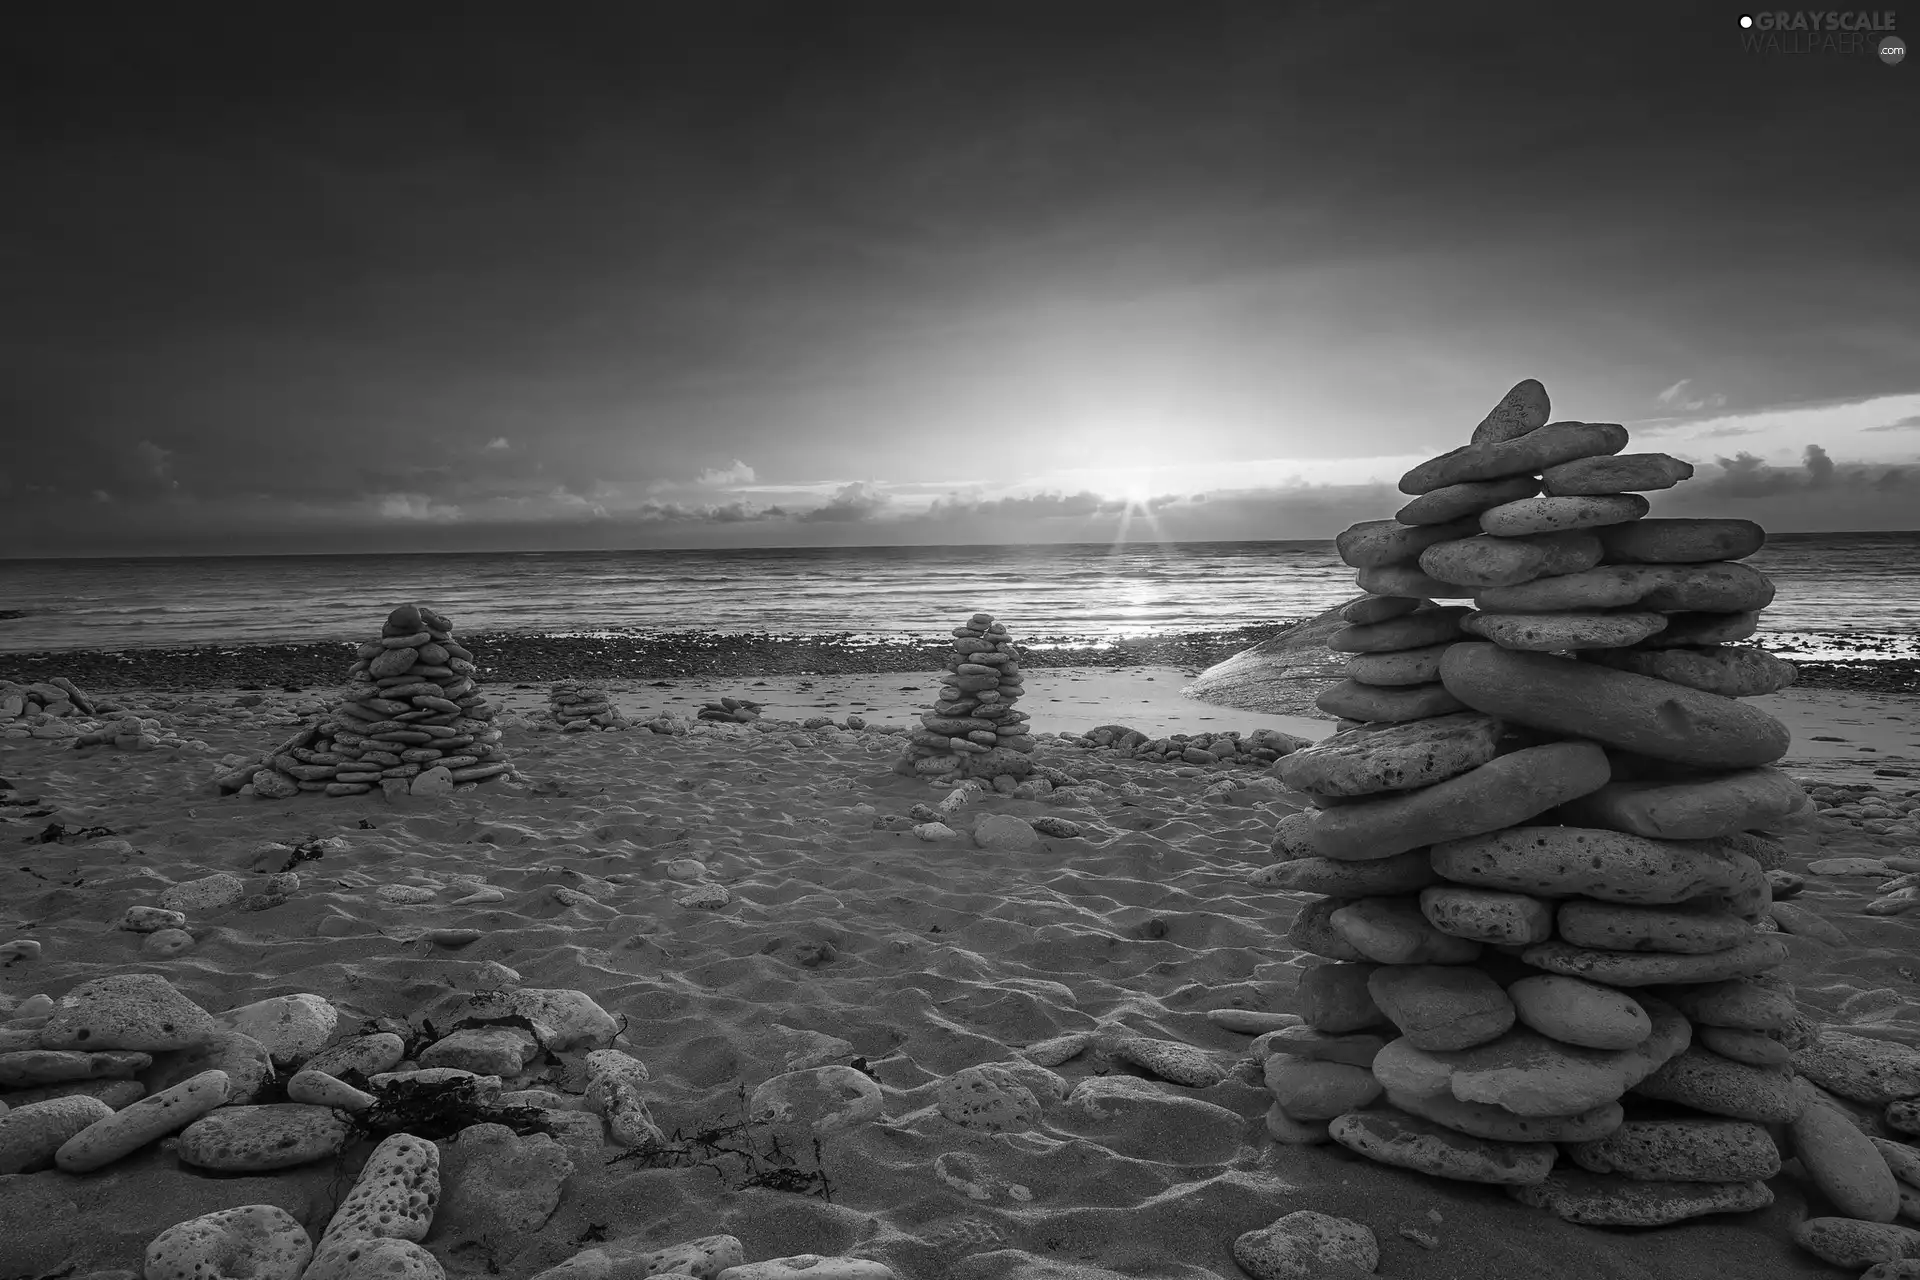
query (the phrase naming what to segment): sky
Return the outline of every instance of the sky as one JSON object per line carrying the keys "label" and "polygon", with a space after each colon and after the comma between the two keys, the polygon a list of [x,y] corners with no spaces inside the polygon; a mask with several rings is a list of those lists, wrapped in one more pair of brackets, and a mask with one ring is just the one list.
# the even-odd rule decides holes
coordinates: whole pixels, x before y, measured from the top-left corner
{"label": "sky", "polygon": [[1882,63],[1876,36],[1756,39],[1733,4],[1305,4],[1232,0],[883,2],[691,0],[623,6],[152,6],[145,18],[75,4],[13,19],[0,58],[0,139],[11,187],[0,218],[0,556],[1320,538],[1397,509],[1402,471],[1459,443],[1513,382],[1540,377],[1560,419],[1616,422],[1698,470],[1655,514],[1742,514],[1781,531],[1920,527],[1919,62]]}

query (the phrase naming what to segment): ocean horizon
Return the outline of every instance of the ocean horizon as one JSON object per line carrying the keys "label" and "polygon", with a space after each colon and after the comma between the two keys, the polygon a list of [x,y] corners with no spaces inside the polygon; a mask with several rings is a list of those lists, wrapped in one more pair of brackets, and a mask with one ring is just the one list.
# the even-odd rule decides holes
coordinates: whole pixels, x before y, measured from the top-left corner
{"label": "ocean horizon", "polygon": [[[431,602],[466,632],[572,635],[703,632],[890,639],[943,634],[959,617],[984,608],[1003,618],[1027,643],[1093,643],[1221,630],[1312,616],[1358,591],[1329,540],[1103,544],[1099,543],[573,551],[342,553],[0,559],[0,652],[110,650],[359,640],[395,602]],[[1779,595],[1762,617],[1766,644],[1797,657],[1863,661],[1920,656],[1920,531],[1777,534],[1748,562],[1774,580]]]}

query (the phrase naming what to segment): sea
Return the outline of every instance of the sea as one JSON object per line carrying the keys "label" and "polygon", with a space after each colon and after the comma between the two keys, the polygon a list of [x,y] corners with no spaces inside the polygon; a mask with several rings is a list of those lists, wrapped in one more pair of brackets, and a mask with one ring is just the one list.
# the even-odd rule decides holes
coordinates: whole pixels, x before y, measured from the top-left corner
{"label": "sea", "polygon": [[[1024,644],[1112,645],[1128,638],[1222,630],[1312,616],[1357,590],[1329,541],[1238,541],[1232,542],[385,554],[0,560],[0,652],[107,650],[362,640],[392,606],[405,600],[431,603],[463,632],[614,636],[669,632],[831,635],[850,641],[938,637],[974,611],[985,610],[1008,622]],[[1777,534],[1748,562],[1773,578],[1779,594],[1765,615],[1762,640],[1778,653],[1811,661],[1869,662],[1920,657],[1920,532]]]}

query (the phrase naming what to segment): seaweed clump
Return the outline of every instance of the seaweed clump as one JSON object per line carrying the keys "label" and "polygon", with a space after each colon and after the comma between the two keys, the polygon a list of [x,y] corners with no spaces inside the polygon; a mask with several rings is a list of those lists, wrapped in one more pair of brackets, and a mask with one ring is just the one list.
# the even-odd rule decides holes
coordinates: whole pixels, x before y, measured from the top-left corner
{"label": "seaweed clump", "polygon": [[450,1138],[471,1125],[489,1123],[503,1125],[522,1137],[533,1133],[555,1134],[541,1107],[500,1105],[481,1098],[471,1077],[461,1077],[441,1081],[395,1080],[367,1090],[376,1098],[371,1106],[353,1116],[351,1136],[376,1142],[399,1132],[430,1140]]}
{"label": "seaweed clump", "polygon": [[787,1149],[778,1130],[768,1122],[748,1115],[749,1099],[744,1085],[737,1085],[735,1094],[739,1107],[739,1119],[711,1121],[689,1133],[676,1127],[670,1138],[648,1142],[613,1157],[608,1164],[633,1161],[645,1168],[710,1167],[733,1192],[755,1187],[819,1197],[831,1205],[832,1187],[822,1161],[822,1144],[817,1136],[811,1137],[812,1170],[803,1168],[795,1154]]}

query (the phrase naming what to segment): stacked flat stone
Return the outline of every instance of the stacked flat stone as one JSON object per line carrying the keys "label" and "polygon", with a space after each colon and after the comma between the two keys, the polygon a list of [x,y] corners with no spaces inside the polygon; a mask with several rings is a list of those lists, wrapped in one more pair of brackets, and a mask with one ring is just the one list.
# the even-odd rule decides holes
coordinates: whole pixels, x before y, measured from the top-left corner
{"label": "stacked flat stone", "polygon": [[549,711],[554,721],[564,729],[578,726],[582,730],[589,728],[609,728],[624,724],[627,720],[614,704],[608,691],[602,686],[570,682],[558,682],[551,687],[549,695]]}
{"label": "stacked flat stone", "polygon": [[[1763,532],[1747,520],[1647,520],[1644,496],[1689,477],[1689,464],[1662,454],[1623,455],[1628,433],[1615,424],[1549,422],[1546,389],[1531,379],[1513,388],[1463,447],[1413,468],[1399,485],[1412,499],[1393,520],[1356,526],[1338,544],[1367,591],[1346,634],[1355,677],[1323,696],[1322,708],[1362,723],[1280,761],[1274,771],[1318,806],[1283,819],[1261,886],[1323,894],[1297,913],[1290,942],[1332,963],[1306,971],[1298,990],[1306,1026],[1277,1034],[1266,1062],[1273,1136],[1298,1143],[1332,1139],[1367,1157],[1442,1177],[1506,1185],[1513,1197],[1582,1224],[1650,1225],[1768,1205],[1781,1158],[1765,1126],[1798,1120],[1811,1095],[1791,1067],[1792,997],[1768,973],[1787,957],[1769,916],[1769,878],[1784,852],[1763,834],[1810,803],[1796,783],[1769,766],[1787,751],[1787,728],[1738,699],[1783,688],[1794,669],[1758,649],[1729,644],[1750,635],[1773,587],[1740,560],[1760,548]],[[1471,599],[1472,611],[1428,604]]]}
{"label": "stacked flat stone", "polygon": [[1018,651],[1005,626],[988,613],[978,612],[953,630],[952,654],[946,661],[946,676],[931,711],[921,714],[922,727],[909,735],[909,751],[896,767],[898,772],[946,785],[966,779],[979,779],[1001,794],[1011,794],[1034,769],[1030,756],[1036,745],[1028,727],[1029,714],[1014,708],[1024,689]]}
{"label": "stacked flat stone", "polygon": [[473,655],[454,638],[451,622],[425,605],[404,604],[391,611],[379,638],[361,646],[348,676],[347,697],[330,712],[316,719],[259,762],[220,778],[221,790],[238,790],[250,784],[256,797],[280,799],[311,790],[338,797],[363,794],[377,788],[423,795],[446,794],[457,784],[494,778],[509,771],[494,710],[479,689]]}

